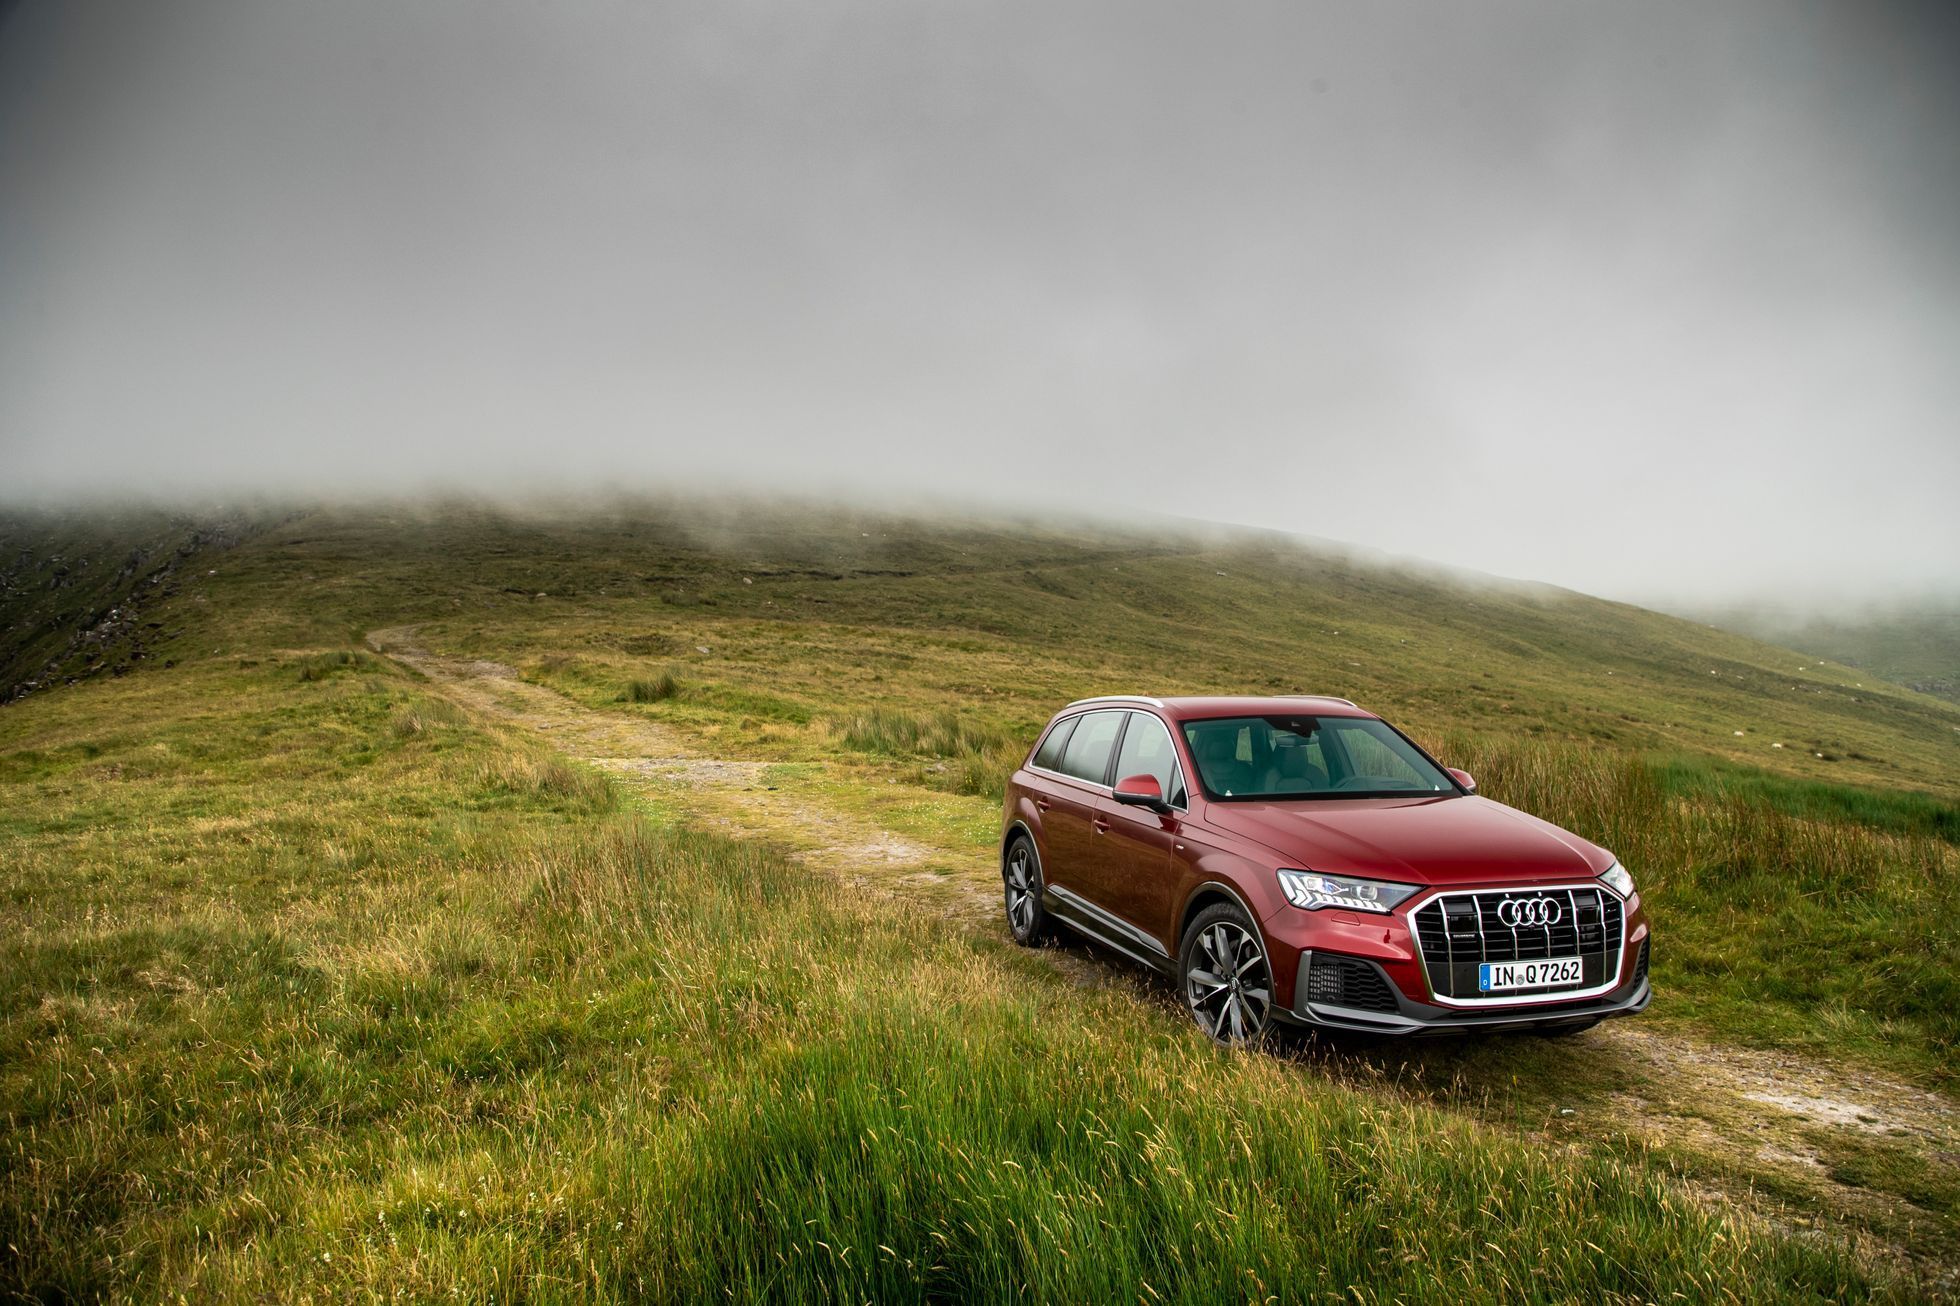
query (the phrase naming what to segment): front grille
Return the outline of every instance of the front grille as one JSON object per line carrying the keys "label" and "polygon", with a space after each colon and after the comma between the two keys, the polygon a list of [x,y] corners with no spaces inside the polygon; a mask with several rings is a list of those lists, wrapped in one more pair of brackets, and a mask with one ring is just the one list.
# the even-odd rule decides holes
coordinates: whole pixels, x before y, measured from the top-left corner
{"label": "front grille", "polygon": [[1378,968],[1360,959],[1315,953],[1312,957],[1307,982],[1307,996],[1310,1002],[1373,1011],[1397,1011],[1395,996]]}
{"label": "front grille", "polygon": [[[1427,975],[1434,994],[1460,1000],[1559,994],[1605,986],[1618,975],[1622,947],[1623,907],[1620,898],[1601,887],[1498,890],[1441,895],[1420,908],[1413,917]],[[1479,990],[1479,966],[1486,961],[1532,960],[1576,955],[1582,959],[1583,983],[1552,988],[1509,990],[1488,996]],[[1547,897],[1559,908],[1557,921],[1541,926],[1503,924],[1499,913],[1507,899],[1524,901]]]}

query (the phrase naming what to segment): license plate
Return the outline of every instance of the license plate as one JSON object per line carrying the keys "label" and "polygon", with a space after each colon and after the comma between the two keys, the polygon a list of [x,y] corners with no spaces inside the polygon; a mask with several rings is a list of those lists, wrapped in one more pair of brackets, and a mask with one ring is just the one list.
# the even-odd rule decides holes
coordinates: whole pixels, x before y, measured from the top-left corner
{"label": "license plate", "polygon": [[1479,971],[1479,989],[1485,992],[1579,984],[1583,977],[1582,962],[1579,957],[1523,961],[1481,963]]}

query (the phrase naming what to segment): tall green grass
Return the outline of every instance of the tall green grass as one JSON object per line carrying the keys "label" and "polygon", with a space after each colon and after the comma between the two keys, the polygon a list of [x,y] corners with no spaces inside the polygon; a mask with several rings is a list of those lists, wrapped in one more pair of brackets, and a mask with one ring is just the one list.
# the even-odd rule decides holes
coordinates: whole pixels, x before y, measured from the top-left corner
{"label": "tall green grass", "polygon": [[307,655],[299,660],[297,678],[303,682],[316,682],[340,672],[373,671],[380,665],[368,654],[343,649]]}
{"label": "tall green grass", "polygon": [[[124,680],[31,710],[4,722],[32,805],[8,816],[12,871],[0,967],[0,1296],[219,1300],[420,1298],[521,1299],[1306,1300],[1832,1299],[1886,1291],[1839,1251],[1747,1222],[1678,1189],[1646,1165],[1552,1146],[1397,1097],[1339,1085],[1274,1057],[1217,1052],[1174,1010],[1117,985],[1083,988],[1036,956],[932,914],[897,911],[762,846],[673,829],[605,806],[535,756],[432,711],[414,733],[392,724],[431,701],[402,676],[301,685],[277,670],[182,676],[161,699]],[[41,740],[94,733],[95,751],[56,752]],[[371,756],[356,767],[324,764],[356,739]]]}
{"label": "tall green grass", "polygon": [[546,799],[579,812],[596,814],[612,810],[616,804],[616,794],[607,776],[552,754],[517,745],[475,764],[473,777],[479,789],[493,795]]}
{"label": "tall green grass", "polygon": [[1729,799],[1741,797],[1792,816],[1856,824],[1887,833],[1934,836],[1960,845],[1960,803],[1919,791],[1907,789],[1881,789],[1801,779],[1690,755],[1671,755],[1656,762],[1661,781],[1670,793],[1693,798],[1714,795]]}
{"label": "tall green grass", "polygon": [[253,1299],[293,1294],[788,1300],[1487,1299],[1831,1298],[1872,1288],[1843,1255],[1723,1218],[1636,1165],[1551,1151],[1424,1109],[1305,1079],[1272,1058],[1217,1053],[1174,1015],[1116,994],[1083,994],[1026,958],[973,944],[957,930],[881,913],[761,848],[624,821],[549,845],[496,851],[455,886],[452,910],[423,918],[400,906],[378,921],[373,950],[325,966],[296,941],[239,937],[253,960],[194,965],[184,994],[99,1056],[57,1028],[12,1109],[17,1148],[0,1220],[16,1249],[11,1290]]}
{"label": "tall green grass", "polygon": [[971,713],[947,709],[920,711],[876,706],[832,722],[829,729],[844,747],[860,752],[919,761],[910,774],[921,782],[951,792],[998,799],[1004,796],[1006,778],[1023,759],[1030,742],[978,720]]}
{"label": "tall green grass", "polygon": [[672,673],[663,673],[655,677],[635,677],[628,680],[621,696],[624,701],[635,703],[650,703],[661,702],[677,697],[681,691],[681,684]]}

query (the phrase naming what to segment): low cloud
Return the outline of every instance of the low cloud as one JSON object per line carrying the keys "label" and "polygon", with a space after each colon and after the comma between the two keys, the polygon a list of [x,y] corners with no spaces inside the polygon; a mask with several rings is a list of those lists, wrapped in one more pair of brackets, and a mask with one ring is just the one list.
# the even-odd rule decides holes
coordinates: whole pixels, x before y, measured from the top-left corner
{"label": "low cloud", "polygon": [[1941,9],[1904,6],[1073,6],[553,6],[432,4],[22,6],[0,21],[0,494],[11,499],[736,487],[903,502],[922,495],[1125,519],[1171,514],[1280,529],[1643,601],[1832,603],[1960,588],[1960,369],[1956,25]]}

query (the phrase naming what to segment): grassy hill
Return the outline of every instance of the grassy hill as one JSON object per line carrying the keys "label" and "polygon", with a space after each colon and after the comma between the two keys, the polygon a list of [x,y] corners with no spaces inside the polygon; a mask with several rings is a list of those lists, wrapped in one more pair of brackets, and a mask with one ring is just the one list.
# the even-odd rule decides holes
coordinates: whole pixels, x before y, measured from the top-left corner
{"label": "grassy hill", "polygon": [[1852,666],[1922,693],[1960,702],[1960,608],[1948,601],[1874,612],[1863,616],[1834,618],[1796,615],[1761,609],[1733,610],[1709,614],[1707,619],[1713,624]]}
{"label": "grassy hill", "polygon": [[[1712,628],[1567,593],[1383,565],[1268,536],[885,516],[780,503],[624,501],[518,510],[463,503],[267,514],[159,583],[147,656],[1,707],[0,1241],[14,1252],[0,1289],[53,1295],[657,1297],[739,1296],[1498,1299],[1916,1296],[1951,1291],[1960,1247],[1960,1168],[1948,1127],[1960,975],[1960,709]],[[1602,840],[1640,876],[1657,923],[1656,1010],[1612,1037],[1217,1053],[1159,989],[1080,950],[1026,955],[1005,943],[988,887],[1000,776],[1055,705],[1090,692],[1208,690],[1336,692],[1382,710],[1502,797]],[[1810,1103],[1858,1089],[1879,1128],[1713,1096],[1706,1066],[1742,1067],[1771,1088],[1801,1064]],[[8,593],[9,683],[35,677],[64,635],[36,585]],[[123,539],[48,541],[9,524],[21,576],[53,551],[115,557]]]}
{"label": "grassy hill", "polygon": [[[794,719],[883,700],[886,676],[915,680],[1004,728],[1030,730],[1069,695],[1112,690],[1315,690],[1364,700],[1411,727],[1598,742],[1618,750],[1674,750],[1799,778],[1960,796],[1960,714],[1849,669],[1704,626],[1547,587],[1484,583],[1318,553],[1284,537],[1245,534],[1198,538],[978,522],[950,526],[768,503],[626,503],[526,514],[484,507],[299,515],[225,556],[216,575],[189,577],[184,614],[215,609],[181,648],[204,651],[266,640],[294,646],[347,643],[374,627],[418,620],[438,629],[495,628],[504,651],[576,653],[623,668],[671,661],[728,692],[755,692],[761,712]],[[808,673],[786,679],[776,645],[841,638],[856,647],[862,630],[899,649],[883,668],[869,647],[853,658],[804,662]],[[929,663],[955,680],[928,686],[899,670]],[[725,635],[709,655],[694,649]]]}

